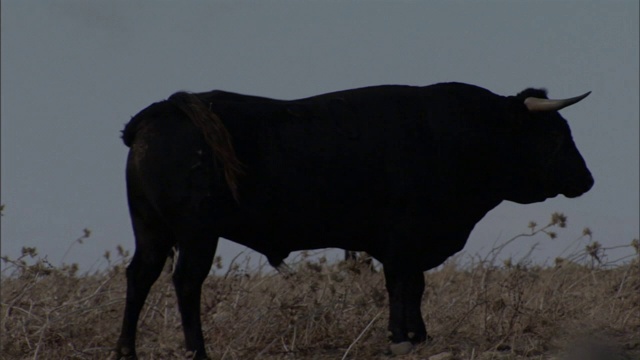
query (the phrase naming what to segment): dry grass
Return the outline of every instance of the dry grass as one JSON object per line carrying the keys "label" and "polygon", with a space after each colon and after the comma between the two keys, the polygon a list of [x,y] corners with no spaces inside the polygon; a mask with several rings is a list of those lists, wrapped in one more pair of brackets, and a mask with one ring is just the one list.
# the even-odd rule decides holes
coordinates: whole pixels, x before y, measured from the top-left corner
{"label": "dry grass", "polygon": [[[585,260],[580,262],[560,259],[552,266],[537,266],[525,262],[496,264],[495,258],[475,260],[463,266],[453,260],[436,270],[425,273],[427,286],[422,309],[433,342],[418,347],[403,359],[446,359],[586,359],[577,353],[587,347],[589,356],[604,351],[603,358],[640,359],[640,266],[636,242],[628,247],[632,258],[612,265],[599,262],[605,250],[592,244],[579,254]],[[226,274],[210,276],[204,284],[202,307],[204,332],[209,353],[213,359],[387,359],[387,297],[382,273],[368,271],[353,263],[330,264],[321,259],[302,258],[293,266],[298,272],[290,279],[259,270],[245,271],[234,265]],[[118,262],[95,274],[78,275],[75,266],[54,267],[38,257],[35,250],[26,248],[20,258],[4,258],[6,265],[2,280],[1,328],[2,334],[1,359],[107,359],[118,337],[125,296],[125,266],[129,255],[120,249]],[[148,297],[139,325],[138,354],[145,359],[185,358],[182,330],[168,266]],[[531,232],[546,232],[558,223]]]}

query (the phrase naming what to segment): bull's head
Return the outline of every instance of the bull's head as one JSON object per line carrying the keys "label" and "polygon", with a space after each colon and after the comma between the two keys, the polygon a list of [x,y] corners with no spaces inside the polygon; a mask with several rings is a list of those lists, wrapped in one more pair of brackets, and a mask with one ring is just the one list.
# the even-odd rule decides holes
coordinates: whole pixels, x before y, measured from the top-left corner
{"label": "bull's head", "polygon": [[506,199],[520,203],[529,203],[536,202],[561,194],[570,198],[578,197],[588,191],[594,184],[593,178],[574,142],[567,122],[557,111],[576,103],[588,96],[590,92],[576,97],[560,100],[553,100],[547,99],[545,90],[527,89],[516,96],[513,100],[519,102],[516,118],[520,119],[517,139],[513,149],[515,153],[513,159],[517,161],[512,186],[508,186],[509,190]]}

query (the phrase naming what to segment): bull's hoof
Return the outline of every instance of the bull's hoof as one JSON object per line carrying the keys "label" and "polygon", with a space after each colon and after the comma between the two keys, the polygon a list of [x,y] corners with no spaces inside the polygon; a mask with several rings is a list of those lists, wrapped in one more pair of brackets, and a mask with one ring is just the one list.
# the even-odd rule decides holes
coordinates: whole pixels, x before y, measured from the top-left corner
{"label": "bull's hoof", "polygon": [[199,360],[210,360],[210,359],[205,351],[200,352],[188,351],[186,353],[186,359]]}
{"label": "bull's hoof", "polygon": [[409,341],[403,341],[405,342],[396,343],[392,343],[389,348],[390,348],[391,353],[394,355],[404,355],[409,353],[413,348],[413,344]]}
{"label": "bull's hoof", "polygon": [[432,337],[426,334],[426,332],[424,333],[409,333],[409,337],[412,344],[416,345],[424,343],[429,343],[433,341]]}
{"label": "bull's hoof", "polygon": [[112,359],[119,360],[137,360],[137,356],[135,350],[131,349],[127,347],[120,347],[115,350],[114,356],[113,354]]}

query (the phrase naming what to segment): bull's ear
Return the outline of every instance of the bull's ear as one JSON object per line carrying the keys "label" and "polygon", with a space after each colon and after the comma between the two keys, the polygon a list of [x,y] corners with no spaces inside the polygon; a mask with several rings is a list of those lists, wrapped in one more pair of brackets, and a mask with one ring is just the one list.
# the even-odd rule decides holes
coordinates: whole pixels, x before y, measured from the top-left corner
{"label": "bull's ear", "polygon": [[524,104],[530,112],[537,112],[558,111],[564,108],[574,104],[580,101],[588,96],[591,92],[590,91],[582,95],[566,99],[555,100],[553,99],[547,99],[532,97],[528,97],[524,100]]}
{"label": "bull's ear", "polygon": [[508,96],[508,101],[507,105],[504,109],[502,117],[507,120],[503,122],[504,126],[514,131],[519,131],[523,125],[530,117],[528,110],[524,104],[523,99],[517,96]]}

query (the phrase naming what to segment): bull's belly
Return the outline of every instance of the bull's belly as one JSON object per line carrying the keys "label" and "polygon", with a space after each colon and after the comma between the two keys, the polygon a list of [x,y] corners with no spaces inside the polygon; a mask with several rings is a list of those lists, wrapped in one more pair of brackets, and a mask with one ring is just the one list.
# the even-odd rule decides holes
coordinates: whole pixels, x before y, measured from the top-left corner
{"label": "bull's belly", "polygon": [[273,253],[288,253],[293,251],[319,249],[332,247],[355,250],[371,251],[380,241],[384,233],[385,221],[371,213],[361,212],[304,211],[290,212],[281,210],[275,213],[250,216],[245,215],[235,219],[234,224],[223,237],[235,242],[249,247],[267,256]]}

